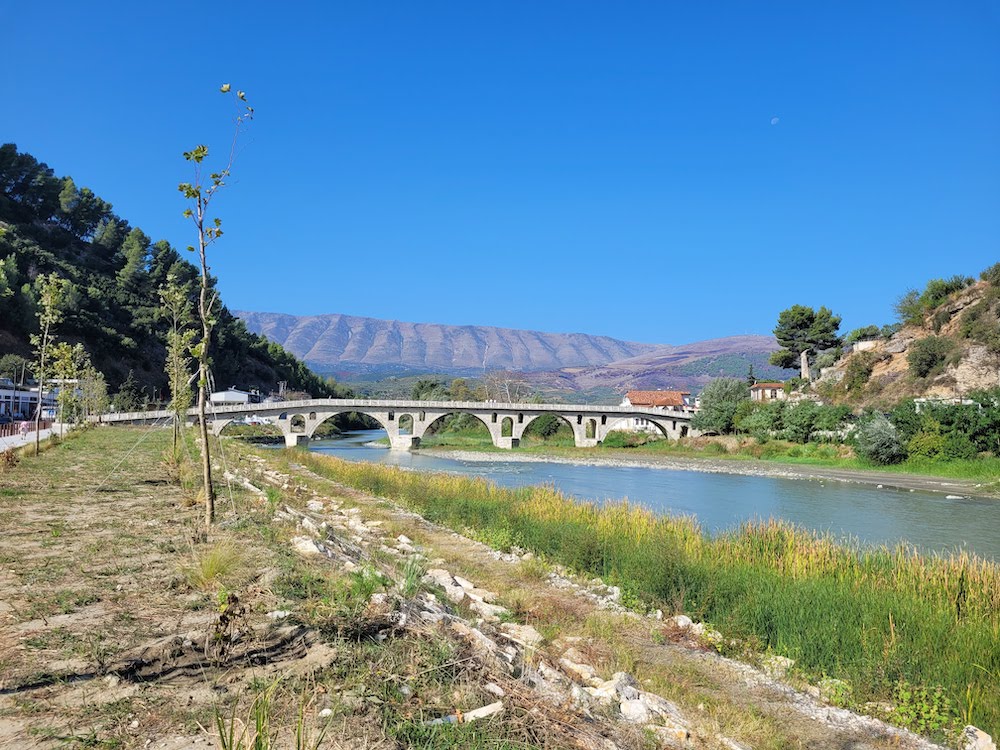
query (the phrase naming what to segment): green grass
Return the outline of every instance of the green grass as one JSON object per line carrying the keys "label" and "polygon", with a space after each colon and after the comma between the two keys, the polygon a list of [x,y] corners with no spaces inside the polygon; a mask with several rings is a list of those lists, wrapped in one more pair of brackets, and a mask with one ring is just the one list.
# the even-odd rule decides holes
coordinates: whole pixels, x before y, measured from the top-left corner
{"label": "green grass", "polygon": [[853,548],[779,522],[749,524],[734,532],[710,539],[692,519],[664,517],[624,503],[601,506],[575,502],[551,487],[500,488],[481,479],[403,471],[385,466],[345,462],[322,456],[297,454],[295,458],[321,474],[372,494],[401,502],[434,522],[544,554],[545,558],[622,587],[627,597],[671,610],[682,609],[758,651],[774,651],[796,659],[798,667],[814,678],[826,675],[849,680],[855,701],[889,700],[901,682],[930,690],[941,685],[953,724],[968,721],[994,734],[1000,730],[1000,570],[996,564],[963,554],[946,557],[922,556],[907,548]]}

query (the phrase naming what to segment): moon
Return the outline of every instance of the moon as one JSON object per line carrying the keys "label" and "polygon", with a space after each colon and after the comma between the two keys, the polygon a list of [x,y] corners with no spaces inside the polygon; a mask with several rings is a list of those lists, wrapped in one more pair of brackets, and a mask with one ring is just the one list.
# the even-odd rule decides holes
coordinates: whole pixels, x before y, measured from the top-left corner
{"label": "moon", "polygon": [[780,120],[780,118],[776,116],[775,116],[770,119],[770,123],[773,127],[774,126],[778,124]]}

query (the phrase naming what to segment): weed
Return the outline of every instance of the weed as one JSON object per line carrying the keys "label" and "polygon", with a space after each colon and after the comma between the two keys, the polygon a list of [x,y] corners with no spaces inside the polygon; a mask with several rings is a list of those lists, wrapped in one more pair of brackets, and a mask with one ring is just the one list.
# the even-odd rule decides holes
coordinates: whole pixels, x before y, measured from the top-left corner
{"label": "weed", "polygon": [[412,598],[421,590],[422,584],[422,579],[426,571],[426,567],[421,559],[416,557],[410,557],[403,566],[402,574],[400,580],[397,584],[401,594],[405,598]]}
{"label": "weed", "polygon": [[190,588],[205,591],[209,591],[222,585],[223,581],[242,565],[243,556],[240,550],[229,542],[220,542],[205,550],[194,552],[192,562],[182,568],[182,575]]}
{"label": "weed", "polygon": [[526,559],[522,559],[518,565],[520,575],[526,579],[539,581],[547,579],[552,567],[543,559],[539,556],[533,556]]}
{"label": "weed", "polygon": [[935,735],[949,729],[957,729],[956,722],[958,717],[950,701],[940,686],[930,688],[923,686],[914,686],[904,680],[899,680],[893,691],[895,706],[889,713],[888,717],[893,723],[923,735]]}
{"label": "weed", "polygon": [[278,505],[282,499],[282,492],[276,487],[272,486],[268,486],[264,489],[267,503],[268,513],[273,514],[276,510]]}

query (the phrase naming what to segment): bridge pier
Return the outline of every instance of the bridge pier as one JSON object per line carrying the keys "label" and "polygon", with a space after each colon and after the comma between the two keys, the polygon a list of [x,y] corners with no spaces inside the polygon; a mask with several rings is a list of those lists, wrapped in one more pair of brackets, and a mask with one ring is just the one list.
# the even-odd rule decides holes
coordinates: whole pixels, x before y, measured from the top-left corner
{"label": "bridge pier", "polygon": [[288,432],[284,434],[285,444],[287,448],[293,448],[298,446],[307,444],[310,438],[307,434]]}

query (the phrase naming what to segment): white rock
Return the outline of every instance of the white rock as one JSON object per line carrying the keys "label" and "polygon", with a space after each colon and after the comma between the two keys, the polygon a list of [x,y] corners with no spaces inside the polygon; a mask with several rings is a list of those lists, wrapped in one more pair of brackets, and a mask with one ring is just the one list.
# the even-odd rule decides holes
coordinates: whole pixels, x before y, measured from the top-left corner
{"label": "white rock", "polygon": [[497,644],[476,628],[472,628],[461,622],[455,621],[451,623],[451,629],[455,632],[468,640],[476,648],[487,653],[495,653],[498,649]]}
{"label": "white rock", "polygon": [[527,648],[535,648],[543,642],[544,638],[535,628],[529,625],[523,625],[515,623],[503,623],[500,627],[501,632],[509,639]]}
{"label": "white rock", "polygon": [[474,584],[466,579],[457,575],[453,577],[457,583],[461,586],[466,589],[472,589],[476,588]]}
{"label": "white rock", "polygon": [[324,718],[331,716],[333,713],[332,709],[328,708],[323,708],[319,713],[319,717]]}
{"label": "white rock", "polygon": [[965,727],[961,734],[959,744],[960,750],[997,750],[995,743],[990,735],[974,726],[970,725]]}
{"label": "white rock", "polygon": [[667,619],[665,623],[681,630],[687,630],[691,628],[693,624],[692,618],[682,614],[680,615],[676,615]]}
{"label": "white rock", "polygon": [[676,705],[658,695],[646,692],[642,692],[638,698],[647,708],[652,713],[661,719],[668,720],[677,725],[685,726],[682,713]]}
{"label": "white rock", "polygon": [[626,721],[645,724],[650,722],[652,718],[651,713],[645,705],[638,699],[621,700],[620,709],[623,717]]}
{"label": "white rock", "polygon": [[690,737],[690,733],[686,726],[680,725],[668,720],[663,720],[660,725],[647,725],[647,729],[668,748],[674,748],[677,742],[686,742]]}
{"label": "white rock", "polygon": [[317,525],[313,521],[307,517],[300,518],[300,526],[306,530],[312,533],[318,533],[319,529]]}
{"label": "white rock", "polygon": [[762,670],[769,676],[774,679],[784,679],[791,668],[795,663],[793,659],[775,654],[771,654],[762,659]]}
{"label": "white rock", "polygon": [[316,500],[309,500],[306,504],[307,508],[311,511],[318,512],[324,510],[324,505],[322,501]]}
{"label": "white rock", "polygon": [[614,674],[609,682],[612,686],[617,697],[622,701],[639,699],[639,687],[638,683],[633,676],[625,672],[618,672]]}
{"label": "white rock", "polygon": [[487,682],[482,686],[484,691],[490,694],[501,698],[506,695],[505,691],[498,685],[492,682]]}
{"label": "white rock", "polygon": [[406,554],[415,554],[417,551],[412,545],[404,543],[397,543],[396,548],[399,552]]}
{"label": "white rock", "polygon": [[549,665],[545,661],[541,661],[538,666],[538,673],[545,681],[560,686],[564,686],[569,682],[563,674]]}
{"label": "white rock", "polygon": [[[563,656],[559,661],[560,667],[571,676],[587,684],[594,685],[594,683],[601,684],[596,671],[593,667],[587,664],[575,661],[568,657],[570,652],[568,651],[567,656]],[[575,652],[575,648],[569,650]]]}
{"label": "white rock", "polygon": [[396,541],[401,544],[412,545],[413,541],[405,535],[400,534],[400,535],[396,537]]}
{"label": "white rock", "polygon": [[500,617],[509,614],[509,610],[501,606],[489,604],[485,602],[472,600],[469,606],[472,610],[488,621],[493,622],[498,621]]}
{"label": "white rock", "polygon": [[313,540],[307,537],[292,537],[291,544],[293,550],[302,555],[307,556],[321,555],[321,551]]}
{"label": "white rock", "polygon": [[273,620],[278,620],[286,618],[291,615],[291,611],[285,610],[277,610],[266,613],[266,617]]}
{"label": "white rock", "polygon": [[472,588],[462,587],[468,597],[476,601],[485,602],[493,602],[497,597],[497,595],[490,591],[474,587]]}
{"label": "white rock", "polygon": [[618,701],[617,694],[611,681],[602,683],[600,686],[590,687],[585,687],[582,689],[594,699],[605,705],[610,705]]}

